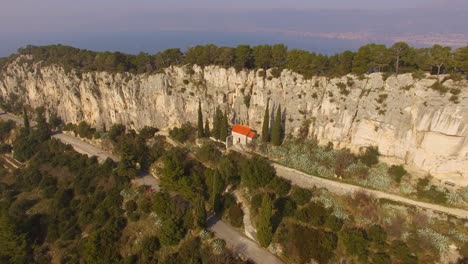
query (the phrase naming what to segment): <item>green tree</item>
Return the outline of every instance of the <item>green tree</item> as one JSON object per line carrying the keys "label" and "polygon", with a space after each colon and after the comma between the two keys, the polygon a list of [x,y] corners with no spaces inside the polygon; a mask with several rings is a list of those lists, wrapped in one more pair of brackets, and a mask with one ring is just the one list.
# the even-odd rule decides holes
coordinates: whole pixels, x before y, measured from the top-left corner
{"label": "green tree", "polygon": [[264,116],[262,131],[262,141],[265,142],[269,142],[270,138],[269,123],[270,123],[269,110],[269,99],[267,99],[267,103]]}
{"label": "green tree", "polygon": [[271,51],[271,67],[276,67],[280,69],[283,69],[285,66],[287,58],[287,47],[283,44],[276,44],[272,46]]}
{"label": "green tree", "polygon": [[266,69],[270,68],[271,64],[272,51],[271,46],[267,45],[258,45],[260,46],[255,46],[252,51],[255,65],[256,68],[259,69],[261,68],[266,70]]}
{"label": "green tree", "polygon": [[408,54],[410,50],[410,46],[407,43],[403,42],[398,42],[394,44],[393,44],[391,48],[390,49],[392,52],[394,56],[395,60],[395,72],[398,76],[401,62],[401,61],[405,59],[405,58]]}
{"label": "green tree", "polygon": [[454,54],[454,63],[457,68],[461,70],[466,74],[468,74],[468,46],[464,47],[463,47],[456,50]]}
{"label": "green tree", "polygon": [[271,142],[274,146],[278,146],[281,145],[282,131],[282,117],[281,106],[278,106],[277,111],[275,117],[274,123],[272,128],[271,137]]}
{"label": "green tree", "polygon": [[261,157],[255,156],[250,159],[244,160],[241,164],[240,173],[242,182],[250,189],[253,190],[266,186],[276,175],[276,171],[269,161]]}
{"label": "green tree", "polygon": [[350,230],[346,230],[342,231],[340,238],[341,238],[346,249],[348,253],[348,254],[358,256],[362,260],[366,260],[367,258],[369,244],[366,238],[366,232],[360,229],[348,229]]}
{"label": "green tree", "polygon": [[221,121],[220,134],[219,136],[221,141],[225,141],[228,135],[228,120],[226,112],[223,114],[221,114]]}
{"label": "green tree", "polygon": [[205,121],[204,133],[205,137],[210,137],[211,133],[210,130],[208,117]]}
{"label": "green tree", "polygon": [[215,111],[215,114],[213,122],[213,128],[212,133],[213,137],[219,140],[220,138],[221,140],[221,136],[220,136],[223,119],[223,114],[221,110],[220,110],[218,106]]}
{"label": "green tree", "polygon": [[19,233],[13,221],[9,218],[8,213],[6,210],[2,208],[0,214],[0,261],[6,263],[26,263],[27,249],[26,235]]}
{"label": "green tree", "polygon": [[270,196],[267,194],[263,196],[262,205],[259,213],[259,217],[257,229],[257,237],[259,242],[262,247],[268,247],[272,240],[272,225],[271,221],[272,215],[272,209],[273,211],[272,202]]}
{"label": "green tree", "polygon": [[369,72],[379,72],[383,71],[386,66],[388,66],[391,61],[390,51],[383,45],[376,44],[372,43],[361,47],[356,54],[353,61],[353,72],[357,74],[363,74]]}
{"label": "green tree", "polygon": [[183,227],[181,227],[173,217],[169,217],[169,218],[163,220],[162,223],[160,231],[160,239],[162,244],[166,246],[176,245],[185,235],[186,232]]}
{"label": "green tree", "polygon": [[234,65],[237,70],[241,70],[245,68],[249,69],[250,68],[252,67],[252,53],[251,49],[249,45],[240,45],[236,47],[235,52],[235,60]]}
{"label": "green tree", "polygon": [[199,100],[198,115],[198,121],[197,132],[198,138],[202,138],[206,135],[204,135],[203,118],[201,106],[201,102]]}
{"label": "green tree", "polygon": [[219,213],[220,212],[222,208],[221,201],[221,194],[223,191],[223,181],[218,171],[216,169],[212,176],[211,180],[211,184],[210,203],[211,207],[215,213]]}
{"label": "green tree", "polygon": [[447,47],[445,47],[438,45],[434,45],[431,50],[431,56],[429,57],[431,64],[437,68],[437,75],[439,76],[441,72],[442,67],[446,67],[446,68],[450,65],[451,61],[451,47],[445,46]]}
{"label": "green tree", "polygon": [[174,149],[169,151],[163,156],[163,160],[164,166],[161,181],[162,185],[171,188],[175,187],[177,183],[184,175],[184,169],[182,161],[182,155],[180,149]]}
{"label": "green tree", "polygon": [[195,226],[199,227],[200,228],[204,228],[206,225],[206,213],[204,200],[200,195],[195,201],[194,208],[194,212]]}

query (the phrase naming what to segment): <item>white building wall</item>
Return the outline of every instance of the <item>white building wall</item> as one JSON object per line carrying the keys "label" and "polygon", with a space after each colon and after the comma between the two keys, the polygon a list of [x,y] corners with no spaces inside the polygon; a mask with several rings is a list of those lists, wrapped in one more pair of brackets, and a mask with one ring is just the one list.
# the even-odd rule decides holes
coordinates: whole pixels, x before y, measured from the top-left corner
{"label": "white building wall", "polygon": [[233,145],[239,144],[246,145],[246,144],[251,141],[248,141],[248,137],[244,135],[234,132],[232,133],[233,139]]}

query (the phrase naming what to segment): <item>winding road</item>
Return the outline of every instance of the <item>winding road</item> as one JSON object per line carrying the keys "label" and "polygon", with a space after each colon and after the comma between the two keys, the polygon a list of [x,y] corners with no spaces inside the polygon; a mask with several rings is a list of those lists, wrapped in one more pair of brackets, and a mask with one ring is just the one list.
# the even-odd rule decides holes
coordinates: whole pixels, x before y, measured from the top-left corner
{"label": "winding road", "polygon": [[[418,201],[397,195],[374,190],[359,186],[336,181],[315,176],[272,162],[272,164],[276,170],[278,176],[291,181],[291,184],[305,188],[322,187],[327,189],[331,192],[340,195],[351,195],[357,192],[362,192],[375,198],[380,199],[387,199],[396,202],[429,210],[454,216],[463,219],[468,219],[468,210],[450,207]],[[236,147],[232,147],[231,149],[245,155],[250,155],[247,151],[242,148]]]}

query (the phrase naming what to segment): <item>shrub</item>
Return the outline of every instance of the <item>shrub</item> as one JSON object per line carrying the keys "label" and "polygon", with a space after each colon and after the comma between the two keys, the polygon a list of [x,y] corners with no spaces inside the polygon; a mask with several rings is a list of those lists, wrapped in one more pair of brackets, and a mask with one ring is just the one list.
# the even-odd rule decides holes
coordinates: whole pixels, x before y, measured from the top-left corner
{"label": "shrub", "polygon": [[388,169],[388,173],[392,176],[393,176],[396,182],[399,183],[401,182],[402,177],[406,175],[407,173],[407,171],[405,170],[403,165],[393,165]]}
{"label": "shrub", "polygon": [[347,89],[347,85],[345,83],[339,82],[341,83],[337,83],[337,87],[341,90],[340,91],[341,94],[346,96],[349,95],[350,91]]}
{"label": "shrub", "polygon": [[315,226],[322,226],[325,222],[326,221],[329,214],[328,210],[320,203],[311,202],[305,207],[301,209],[296,212],[296,218],[300,221],[304,222],[305,223],[309,223]]}
{"label": "shrub", "polygon": [[412,75],[413,79],[417,80],[425,78],[425,76],[426,76],[424,71],[419,70],[417,71],[412,73]]}
{"label": "shrub", "polygon": [[360,160],[369,167],[373,166],[371,165],[376,165],[379,161],[379,154],[378,149],[377,147],[371,146],[366,149],[364,153],[360,156]]}
{"label": "shrub", "polygon": [[232,226],[237,227],[241,227],[243,223],[243,216],[244,214],[239,204],[234,204],[229,210],[229,219]]}
{"label": "shrub", "polygon": [[266,185],[276,176],[276,172],[274,168],[267,159],[255,156],[252,158],[248,159],[241,163],[240,173],[242,182],[248,187],[253,190],[257,188],[262,187]]}
{"label": "shrub", "polygon": [[312,192],[309,190],[298,187],[293,187],[292,191],[290,196],[293,201],[298,205],[303,205],[307,203],[311,200],[312,196]]}
{"label": "shrub", "polygon": [[391,75],[392,77],[392,73],[388,72],[386,72],[382,74],[382,77],[385,82]]}
{"label": "shrub", "polygon": [[343,220],[339,218],[334,215],[329,215],[326,220],[325,225],[329,228],[335,232],[336,232],[340,231],[344,223],[344,221]]}
{"label": "shrub", "polygon": [[197,157],[203,161],[218,161],[222,155],[222,154],[217,147],[216,147],[214,143],[210,142],[205,142],[197,151]]}
{"label": "shrub", "polygon": [[342,240],[348,254],[357,256],[362,260],[366,260],[367,258],[368,250],[367,252],[368,246],[368,242],[366,238],[366,233],[364,230],[358,229],[347,229],[349,230],[344,230],[340,235],[341,240]]}
{"label": "shrub", "polygon": [[169,131],[169,136],[173,139],[181,143],[185,143],[187,141],[193,141],[194,139],[195,134],[196,130],[190,123],[185,123],[179,128],[174,128]]}
{"label": "shrub", "polygon": [[271,75],[275,78],[279,78],[281,76],[282,70],[279,68],[272,68],[271,71]]}
{"label": "shrub", "polygon": [[120,124],[114,124],[109,131],[108,134],[109,137],[112,142],[117,143],[119,140],[120,136],[124,134],[126,130],[126,128],[124,125]]}
{"label": "shrub", "polygon": [[11,153],[12,149],[13,149],[11,145],[3,143],[1,143],[0,146],[0,153]]}
{"label": "shrub", "polygon": [[139,131],[139,136],[145,139],[149,139],[153,138],[155,133],[159,131],[160,130],[154,127],[146,126]]}
{"label": "shrub", "polygon": [[434,185],[430,185],[430,180],[428,177],[421,179],[418,180],[417,187],[417,194],[419,198],[426,199],[436,203],[443,204],[447,203],[447,190],[445,189],[444,191],[440,190],[435,186]]}
{"label": "shrub", "polygon": [[349,150],[338,150],[335,156],[335,174],[339,176],[344,176],[345,172],[345,171],[348,167],[349,166],[355,162],[355,158],[354,155],[349,152]]}
{"label": "shrub", "polygon": [[250,107],[251,95],[245,95],[243,100],[246,107],[248,108]]}
{"label": "shrub", "polygon": [[291,188],[291,182],[288,180],[278,177],[274,177],[272,181],[268,184],[268,186],[273,192],[279,196],[286,196],[289,192]]}
{"label": "shrub", "polygon": [[436,81],[438,82],[435,82],[432,86],[431,84],[430,88],[437,91],[441,94],[443,94],[447,93],[449,89],[445,86],[444,86],[442,82]]}

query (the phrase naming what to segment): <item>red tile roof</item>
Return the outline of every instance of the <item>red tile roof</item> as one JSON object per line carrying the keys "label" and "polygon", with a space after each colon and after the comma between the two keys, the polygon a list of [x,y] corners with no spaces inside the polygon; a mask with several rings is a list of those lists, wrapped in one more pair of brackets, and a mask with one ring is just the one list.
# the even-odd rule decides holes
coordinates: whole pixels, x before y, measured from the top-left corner
{"label": "red tile roof", "polygon": [[254,137],[256,133],[249,128],[250,127],[239,125],[234,125],[232,129],[232,132],[247,136],[247,137],[252,138]]}

